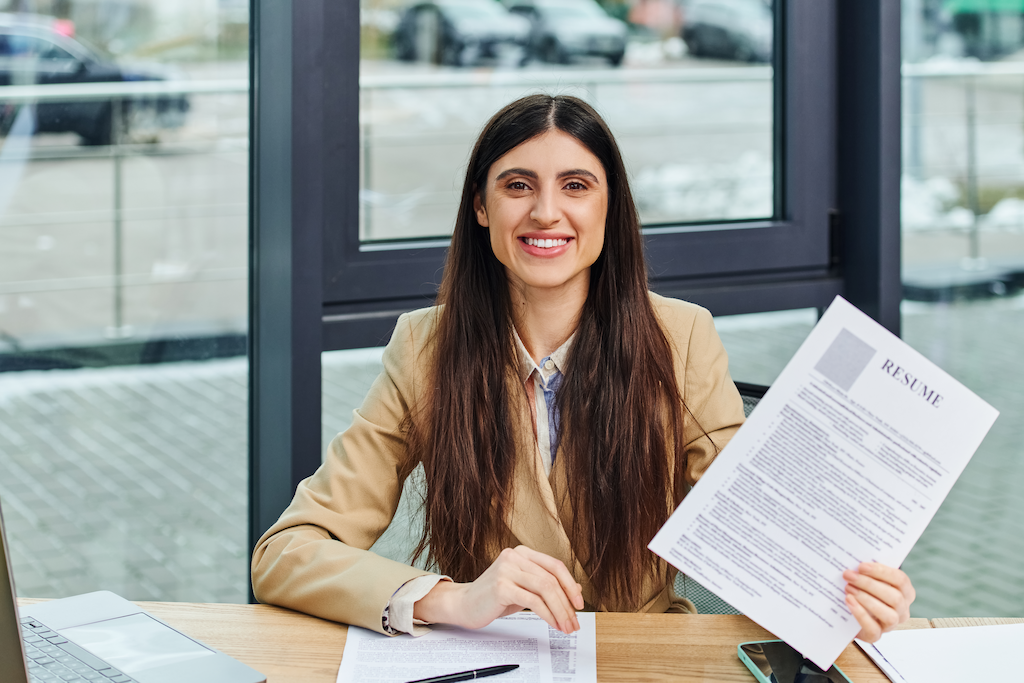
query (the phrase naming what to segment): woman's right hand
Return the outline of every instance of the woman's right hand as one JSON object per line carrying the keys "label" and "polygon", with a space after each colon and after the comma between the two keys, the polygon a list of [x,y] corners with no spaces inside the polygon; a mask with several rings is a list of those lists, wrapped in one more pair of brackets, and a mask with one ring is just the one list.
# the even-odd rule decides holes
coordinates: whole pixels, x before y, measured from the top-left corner
{"label": "woman's right hand", "polygon": [[575,580],[561,561],[524,546],[504,549],[490,567],[473,582],[460,584],[442,580],[425,596],[414,604],[414,617],[428,623],[444,623],[474,629],[489,625],[494,619],[529,608],[552,627],[568,634],[580,629],[575,612],[583,609],[582,587]]}

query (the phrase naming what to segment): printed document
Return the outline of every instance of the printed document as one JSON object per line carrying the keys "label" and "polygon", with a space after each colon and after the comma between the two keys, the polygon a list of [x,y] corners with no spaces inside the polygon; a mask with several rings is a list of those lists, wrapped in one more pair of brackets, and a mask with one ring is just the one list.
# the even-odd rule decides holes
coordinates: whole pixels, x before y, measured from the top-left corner
{"label": "printed document", "polygon": [[493,677],[494,683],[596,683],[596,623],[594,613],[577,613],[581,630],[571,635],[552,629],[534,613],[523,612],[498,619],[477,631],[434,624],[430,633],[416,638],[406,635],[391,637],[350,626],[337,679],[339,683],[399,683],[504,664],[520,664],[519,669]]}
{"label": "printed document", "polygon": [[899,567],[911,550],[997,417],[997,411],[845,300],[838,296],[744,425],[652,541],[648,547],[826,670],[860,629],[845,603],[842,571],[869,560]]}
{"label": "printed document", "polygon": [[1024,641],[1024,624],[1013,624],[951,628],[911,629],[891,632],[875,644],[855,641],[893,683],[933,683],[937,681],[1006,681],[1019,680],[1022,674],[1018,649]]}

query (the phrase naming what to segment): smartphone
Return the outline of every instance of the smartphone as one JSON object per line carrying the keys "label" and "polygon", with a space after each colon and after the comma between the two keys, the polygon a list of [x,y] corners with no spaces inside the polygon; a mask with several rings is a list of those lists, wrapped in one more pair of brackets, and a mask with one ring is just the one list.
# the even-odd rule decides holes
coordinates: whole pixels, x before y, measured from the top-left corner
{"label": "smartphone", "polygon": [[852,683],[839,668],[833,665],[829,670],[824,672],[782,640],[771,640],[742,643],[738,646],[738,656],[760,683]]}

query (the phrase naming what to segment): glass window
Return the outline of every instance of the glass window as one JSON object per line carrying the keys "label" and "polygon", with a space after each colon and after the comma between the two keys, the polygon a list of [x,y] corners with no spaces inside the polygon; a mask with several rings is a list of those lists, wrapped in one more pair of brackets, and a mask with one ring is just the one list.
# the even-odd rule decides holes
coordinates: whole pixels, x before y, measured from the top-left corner
{"label": "glass window", "polygon": [[40,58],[44,60],[67,61],[74,60],[74,57],[66,50],[50,42],[45,42],[41,45],[40,54]]}
{"label": "glass window", "polygon": [[26,35],[22,33],[12,33],[7,35],[7,49],[9,54],[16,55],[21,55],[38,54],[41,50],[43,43],[30,35]]}
{"label": "glass window", "polygon": [[448,236],[452,230],[466,159],[474,139],[486,120],[509,101],[531,92],[570,94],[586,99],[606,117],[622,147],[644,224],[649,226],[775,218],[774,136],[773,13],[766,0],[708,0],[680,5],[672,0],[605,1],[585,0],[445,0],[411,6],[383,0],[361,0],[360,136],[361,150],[360,241],[365,242]]}
{"label": "glass window", "polygon": [[729,357],[729,370],[734,381],[769,386],[773,383],[806,338],[816,323],[818,317],[816,308],[715,317],[715,326]]}
{"label": "glass window", "polygon": [[1024,403],[1020,400],[1024,369],[1019,347],[1020,330],[1024,328],[1024,70],[1016,57],[1024,46],[1020,4],[968,2],[952,3],[942,12],[936,3],[917,1],[903,4],[903,173],[901,199],[902,227],[903,335],[910,344],[998,409],[1000,416],[903,566],[919,589],[912,615],[934,617],[967,615],[1018,616],[1024,606],[1024,498],[1017,495],[1024,486],[1020,444],[1024,444]]}
{"label": "glass window", "polygon": [[[247,415],[248,11],[226,2],[151,0],[115,4],[78,0],[57,3],[21,2],[36,14],[1,15],[9,52],[25,51],[31,41],[47,48],[21,85],[37,84],[32,98],[15,100],[0,87],[0,473],[0,487],[19,595],[56,598],[101,588],[134,600],[246,601],[248,590],[247,503]],[[72,54],[91,55],[65,82],[90,82],[118,93],[105,99],[47,98],[46,60],[72,60]],[[163,82],[168,93],[159,97],[123,95],[124,89],[146,80]],[[0,85],[12,83],[0,60]]]}

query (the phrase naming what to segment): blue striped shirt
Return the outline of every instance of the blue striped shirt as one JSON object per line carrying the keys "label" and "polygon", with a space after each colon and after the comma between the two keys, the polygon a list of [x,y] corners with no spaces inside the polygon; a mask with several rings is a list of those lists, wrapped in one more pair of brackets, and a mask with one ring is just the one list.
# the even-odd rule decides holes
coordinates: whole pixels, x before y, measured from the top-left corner
{"label": "blue striped shirt", "polygon": [[573,338],[572,336],[556,350],[536,363],[530,355],[517,332],[513,332],[520,354],[520,379],[523,384],[531,410],[531,415],[538,447],[545,469],[546,474],[550,475],[559,444],[560,418],[555,399],[562,382],[567,357]]}

